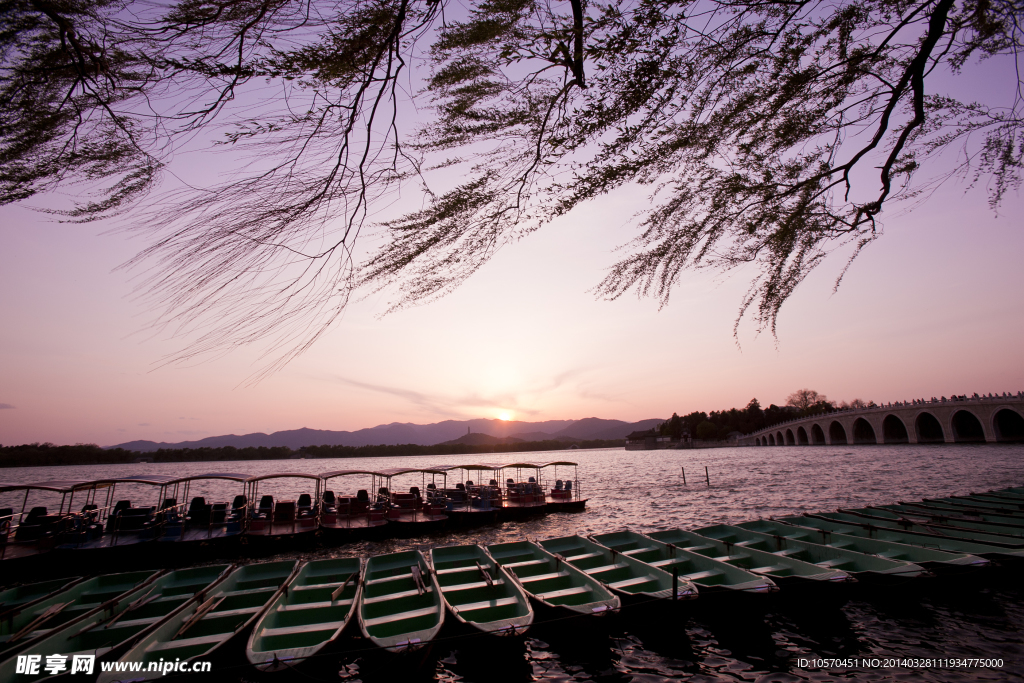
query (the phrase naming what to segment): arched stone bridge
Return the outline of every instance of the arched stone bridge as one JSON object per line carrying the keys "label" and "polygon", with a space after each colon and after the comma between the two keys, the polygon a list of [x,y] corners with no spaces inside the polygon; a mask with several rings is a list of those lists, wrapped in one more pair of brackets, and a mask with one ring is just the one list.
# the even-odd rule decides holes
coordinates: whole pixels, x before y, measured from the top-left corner
{"label": "arched stone bridge", "polygon": [[843,410],[785,422],[738,438],[737,443],[744,446],[862,444],[975,443],[1024,442],[1024,391],[1013,394],[947,398],[895,403],[871,408]]}

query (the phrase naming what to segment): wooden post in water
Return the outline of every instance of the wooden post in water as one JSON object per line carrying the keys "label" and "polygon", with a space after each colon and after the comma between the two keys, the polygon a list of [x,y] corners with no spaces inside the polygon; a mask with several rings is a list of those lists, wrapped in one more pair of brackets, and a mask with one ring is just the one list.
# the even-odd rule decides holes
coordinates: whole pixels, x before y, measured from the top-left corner
{"label": "wooden post in water", "polygon": [[705,466],[706,480],[708,486],[710,486],[710,481],[708,472],[708,468],[709,467]]}
{"label": "wooden post in water", "polygon": [[684,485],[686,485],[685,468],[686,467],[681,467],[683,480]]}

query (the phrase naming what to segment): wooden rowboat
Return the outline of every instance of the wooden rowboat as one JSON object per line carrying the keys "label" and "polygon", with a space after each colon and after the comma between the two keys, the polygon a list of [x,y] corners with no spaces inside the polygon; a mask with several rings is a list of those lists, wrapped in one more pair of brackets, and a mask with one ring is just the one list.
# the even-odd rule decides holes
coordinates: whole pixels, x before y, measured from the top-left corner
{"label": "wooden rowboat", "polygon": [[45,637],[54,629],[107,606],[120,596],[155,579],[161,571],[140,571],[124,573],[101,575],[75,584],[65,589],[11,611],[0,622],[0,656],[7,657],[22,649],[32,642]]}
{"label": "wooden rowboat", "polygon": [[716,525],[695,530],[696,534],[720,541],[743,550],[750,548],[765,551],[779,557],[789,557],[813,564],[826,569],[839,569],[863,581],[881,584],[891,584],[928,574],[920,565],[906,561],[873,556],[843,548],[823,545],[805,539],[807,534],[794,530],[787,535],[761,532],[730,525]]}
{"label": "wooden rowboat", "polygon": [[769,578],[757,575],[741,568],[698,553],[689,551],[628,530],[591,536],[596,542],[623,555],[668,572],[674,571],[681,578],[691,581],[698,586],[702,600],[711,595],[734,594],[769,594],[779,590],[777,585]]}
{"label": "wooden rowboat", "polygon": [[363,565],[361,557],[317,560],[305,563],[256,623],[246,649],[248,660],[262,671],[280,671],[289,670],[327,648],[336,641],[352,618],[361,593]]}
{"label": "wooden rowboat", "polygon": [[446,610],[437,581],[421,552],[417,550],[382,555],[369,559],[365,569],[361,600],[358,609],[359,623],[364,636],[380,647],[395,653],[411,651],[424,646],[436,636],[443,625]]}
{"label": "wooden rowboat", "polygon": [[771,520],[757,520],[737,525],[742,528],[823,545],[832,548],[840,548],[871,556],[913,563],[938,572],[955,573],[986,567],[991,563],[986,559],[965,553],[944,551],[885,540],[837,533],[824,529]]}
{"label": "wooden rowboat", "polygon": [[820,529],[825,531],[933,549],[951,553],[964,553],[992,560],[1001,560],[1020,561],[1024,560],[1024,550],[1019,549],[1015,550],[982,543],[968,539],[894,528],[885,524],[874,524],[865,519],[837,513],[822,515],[810,515],[799,517],[782,517],[780,521],[800,526]]}
{"label": "wooden rowboat", "polygon": [[664,543],[670,547],[714,559],[718,562],[742,569],[756,575],[768,577],[787,591],[793,588],[807,588],[853,583],[857,581],[844,571],[832,568],[825,568],[787,554],[779,554],[752,547],[749,543],[737,544],[728,539],[722,541],[679,529],[671,529],[647,534],[652,540]]}
{"label": "wooden rowboat", "polygon": [[[162,622],[146,630],[120,658],[117,663],[141,663],[141,671],[130,673],[132,681],[159,679],[164,675],[160,670],[149,670],[149,666],[158,662],[188,662],[194,660],[211,661],[230,642],[243,637],[296,571],[299,562],[292,560],[242,566],[236,569],[206,593],[205,600],[191,602]],[[97,683],[113,683],[125,678],[124,669],[100,673]]]}
{"label": "wooden rowboat", "polygon": [[556,611],[596,615],[605,615],[621,609],[621,601],[596,579],[535,543],[526,541],[490,545],[487,549],[489,553],[522,587],[528,595],[542,605]]}
{"label": "wooden rowboat", "polygon": [[82,576],[65,578],[22,585],[0,590],[0,620],[4,619],[6,614],[15,610],[21,610],[31,603],[49,596],[83,580]]}
{"label": "wooden rowboat", "polygon": [[448,609],[457,620],[477,631],[502,636],[513,636],[525,633],[533,621],[534,613],[528,598],[522,588],[479,545],[465,545],[431,549],[430,553],[435,575]]}
{"label": "wooden rowboat", "polygon": [[[98,661],[116,660],[128,647],[136,636],[186,604],[203,596],[210,586],[227,576],[230,566],[221,565],[177,570],[163,574],[107,603],[103,609],[96,610],[49,632],[28,645],[25,651],[44,655],[58,653],[66,657],[69,663],[75,655],[94,655]],[[16,675],[17,654],[0,663],[0,680],[12,680],[27,681],[48,678],[49,674],[42,668],[35,674]]]}
{"label": "wooden rowboat", "polygon": [[698,589],[690,580],[667,572],[578,535],[540,541],[540,545],[602,583],[622,598],[625,602],[638,604],[659,600],[684,600],[695,599],[698,595]]}

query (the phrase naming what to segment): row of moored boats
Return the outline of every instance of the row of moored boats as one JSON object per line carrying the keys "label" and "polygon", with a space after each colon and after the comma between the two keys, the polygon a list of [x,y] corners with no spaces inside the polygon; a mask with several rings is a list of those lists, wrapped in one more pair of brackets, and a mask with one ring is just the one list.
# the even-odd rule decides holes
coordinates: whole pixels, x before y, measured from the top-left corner
{"label": "row of moored boats", "polygon": [[[395,653],[413,651],[439,637],[443,626],[504,638],[522,636],[534,622],[536,609],[543,619],[559,616],[599,617],[617,612],[729,597],[733,604],[756,603],[780,590],[816,588],[826,593],[854,583],[891,584],[934,574],[955,574],[993,564],[1024,561],[1024,490],[1023,486],[980,494],[702,528],[692,531],[673,529],[644,534],[629,531],[487,545],[462,545],[376,556],[199,567],[169,571],[141,571],[31,584],[0,591],[0,680],[12,680],[19,653],[91,654],[101,661],[142,662],[142,671],[131,673],[133,681],[159,677],[162,661],[213,661],[226,656],[247,637],[246,656],[252,665],[265,672],[292,670],[331,652],[350,623],[381,650]],[[100,681],[114,681],[125,674],[105,672]]]}
{"label": "row of moored boats", "polygon": [[[510,520],[551,512],[584,510],[586,502],[580,491],[576,462],[558,461],[358,470],[341,470],[317,474],[288,472],[259,475],[220,472],[186,476],[150,474],[93,480],[52,481],[0,486],[0,493],[21,503],[20,513],[13,507],[0,507],[0,560],[17,560],[53,551],[100,551],[109,556],[114,549],[150,543],[179,555],[197,546],[228,546],[244,538],[255,545],[286,540],[306,542],[322,538],[327,545],[358,539],[421,535],[449,525],[468,526]],[[218,500],[213,495],[229,495]]]}

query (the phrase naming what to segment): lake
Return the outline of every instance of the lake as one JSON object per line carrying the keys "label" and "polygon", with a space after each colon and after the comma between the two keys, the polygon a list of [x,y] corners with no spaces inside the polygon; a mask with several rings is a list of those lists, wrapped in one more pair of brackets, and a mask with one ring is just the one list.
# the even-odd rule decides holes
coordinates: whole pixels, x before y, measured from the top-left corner
{"label": "lake", "polygon": [[[1024,592],[1018,582],[1024,573],[1003,567],[951,579],[919,581],[897,592],[875,593],[860,588],[844,605],[807,605],[785,600],[785,590],[767,612],[716,613],[711,607],[682,613],[670,619],[636,620],[625,614],[595,625],[564,623],[538,624],[521,645],[493,650],[495,644],[477,639],[438,643],[410,678],[446,681],[550,680],[581,681],[740,680],[746,681],[855,680],[1020,680],[1024,674]],[[305,558],[368,554],[469,542],[487,543],[629,529],[640,531],[741,522],[757,518],[959,494],[1024,484],[1024,445],[949,445],[760,447],[669,451],[590,450],[518,454],[241,462],[110,465],[3,469],[0,478],[9,484],[56,479],[91,479],[145,473],[184,475],[221,471],[261,474],[277,471],[318,472],[337,470],[565,459],[578,461],[581,491],[589,500],[587,511],[419,538],[360,543],[300,555]],[[350,653],[329,663],[330,677],[316,680],[387,681],[390,674],[372,665],[373,653],[359,651],[365,642],[353,639]],[[966,657],[1003,659],[1002,668],[936,668],[899,660]],[[238,484],[220,483],[190,493],[227,501],[241,490]],[[277,480],[265,492],[293,497],[303,491],[303,480]],[[118,494],[144,504],[157,493],[150,488],[118,486]],[[817,669],[800,663],[818,659],[856,661],[854,667]],[[394,488],[420,485],[419,475],[405,475]],[[21,498],[0,495],[0,505],[20,508]],[[246,669],[219,674],[233,680],[249,680]],[[369,477],[352,485],[368,489]],[[559,467],[559,478],[572,472]]]}

